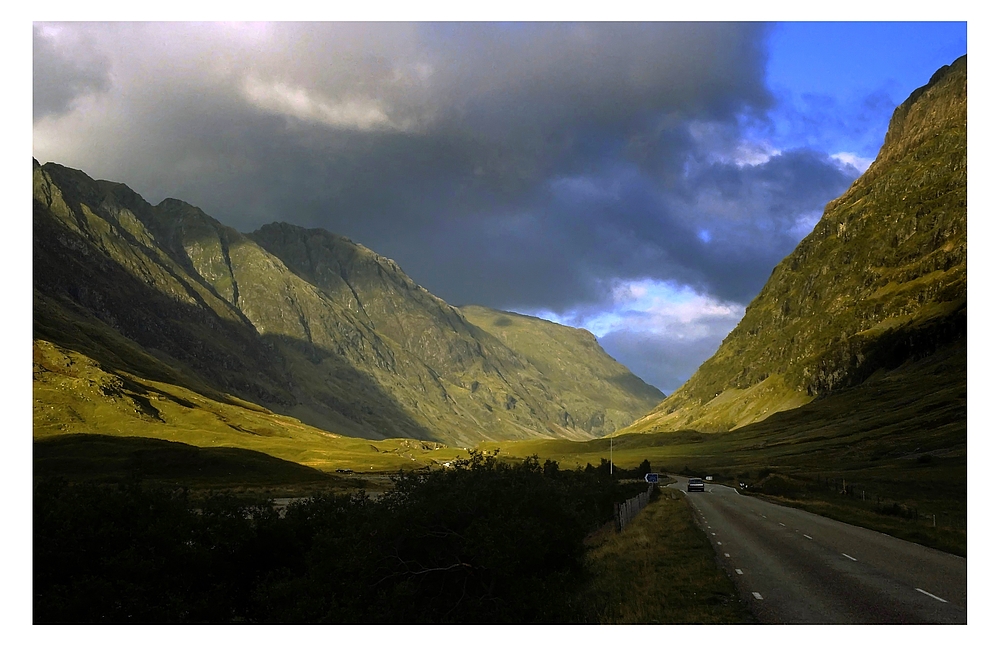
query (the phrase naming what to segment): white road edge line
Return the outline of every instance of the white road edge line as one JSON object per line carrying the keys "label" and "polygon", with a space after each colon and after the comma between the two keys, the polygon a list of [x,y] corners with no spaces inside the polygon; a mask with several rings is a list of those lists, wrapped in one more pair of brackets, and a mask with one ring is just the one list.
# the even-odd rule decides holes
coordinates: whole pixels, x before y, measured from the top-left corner
{"label": "white road edge line", "polygon": [[741,569],[735,569],[735,572],[739,575],[743,575],[743,573]]}
{"label": "white road edge line", "polygon": [[779,525],[782,525],[780,526],[784,527],[787,526],[783,523],[780,523],[779,521]]}
{"label": "white road edge line", "polygon": [[721,541],[717,541],[718,546],[719,545],[722,545]]}
{"label": "white road edge line", "polygon": [[851,560],[857,562],[857,559],[845,553],[842,553],[842,555]]}
{"label": "white road edge line", "polygon": [[757,592],[752,592],[752,595],[758,600],[762,600],[763,598],[761,594]]}
{"label": "white road edge line", "polygon": [[810,540],[813,540],[812,537],[806,534],[803,534],[804,537]]}
{"label": "white road edge line", "polygon": [[919,588],[915,588],[917,591],[922,593],[941,602],[946,603],[948,603],[948,601],[944,599],[923,590]]}
{"label": "white road edge line", "polygon": [[724,555],[726,558],[730,558],[730,554],[728,553],[724,553]]}

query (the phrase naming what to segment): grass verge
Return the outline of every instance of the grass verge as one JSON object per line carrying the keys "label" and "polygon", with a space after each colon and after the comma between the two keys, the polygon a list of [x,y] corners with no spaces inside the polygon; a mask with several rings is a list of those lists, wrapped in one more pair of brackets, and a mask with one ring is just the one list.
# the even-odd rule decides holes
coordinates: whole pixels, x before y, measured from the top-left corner
{"label": "grass verge", "polygon": [[737,624],[756,623],[749,611],[740,600],[734,586],[717,564],[715,554],[704,533],[696,527],[689,505],[675,492],[664,490],[656,501],[652,502],[619,534],[609,525],[590,538],[586,564],[593,577],[577,601],[595,621],[605,624]]}
{"label": "grass verge", "polygon": [[818,494],[808,497],[791,498],[755,493],[750,494],[778,504],[797,508],[853,525],[881,532],[905,540],[960,556],[966,557],[967,534],[964,525],[960,527],[950,524],[957,520],[946,516],[939,517],[935,514],[925,514],[914,508],[912,516],[899,516],[892,511],[901,508],[904,515],[910,509],[895,502],[885,505],[875,502],[864,502],[842,497]]}

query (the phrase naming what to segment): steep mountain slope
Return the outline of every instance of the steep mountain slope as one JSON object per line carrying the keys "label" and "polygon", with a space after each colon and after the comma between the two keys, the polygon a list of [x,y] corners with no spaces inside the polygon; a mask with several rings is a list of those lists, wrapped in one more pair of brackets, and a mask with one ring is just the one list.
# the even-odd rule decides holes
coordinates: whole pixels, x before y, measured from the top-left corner
{"label": "steep mountain slope", "polygon": [[[394,263],[340,236],[276,223],[247,236],[227,227],[192,206],[171,198],[153,207],[125,185],[93,180],[78,170],[34,162],[34,323],[37,353],[78,354],[96,363],[106,388],[97,391],[105,408],[158,417],[156,401],[143,394],[150,384],[168,384],[213,401],[289,415],[317,428],[341,434],[367,438],[412,437],[470,447],[482,439],[542,437],[590,438],[624,426],[652,405],[649,397],[620,389],[621,399],[582,400],[578,387],[546,374],[525,357],[470,322],[457,310],[417,285]],[[36,430],[71,432],[86,416],[38,401],[55,392],[45,385],[54,372],[36,367]],[[588,392],[602,393],[602,384],[593,383]],[[50,424],[40,410],[54,414]],[[91,414],[88,425],[102,423]]]}
{"label": "steep mountain slope", "polygon": [[742,426],[884,374],[911,359],[959,347],[966,330],[966,86],[966,60],[965,56],[935,73],[927,85],[917,90],[895,110],[879,157],[842,197],[830,203],[815,228],[777,267],[759,295],[750,304],[741,322],[686,384],[628,430],[633,431],[680,430],[723,431]]}

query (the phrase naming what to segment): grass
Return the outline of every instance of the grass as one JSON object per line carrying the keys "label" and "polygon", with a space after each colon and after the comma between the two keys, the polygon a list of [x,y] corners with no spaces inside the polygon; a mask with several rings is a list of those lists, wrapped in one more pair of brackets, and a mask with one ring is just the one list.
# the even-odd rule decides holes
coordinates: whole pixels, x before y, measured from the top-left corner
{"label": "grass", "polygon": [[[911,507],[892,501],[879,502],[871,499],[864,501],[854,497],[814,491],[794,498],[754,494],[776,503],[798,508],[854,525],[864,527],[913,542],[961,556],[966,556],[967,537],[965,516],[946,511],[930,514],[918,507]],[[916,516],[899,516],[912,513]]]}
{"label": "grass", "polygon": [[201,448],[176,442],[138,437],[116,437],[91,434],[76,434],[35,440],[33,450],[33,476],[36,481],[57,478],[73,484],[106,484],[126,482],[139,482],[152,487],[181,487],[199,491],[250,493],[271,496],[303,495],[324,492],[349,492],[366,487],[367,483],[359,478],[328,474],[293,462],[284,461],[262,453],[238,448]]}
{"label": "grass", "polygon": [[466,454],[461,449],[449,449],[440,443],[408,439],[371,440],[341,436],[318,429],[292,417],[273,413],[256,405],[230,397],[222,401],[178,385],[142,377],[119,370],[106,370],[97,362],[82,354],[42,340],[35,340],[33,435],[36,440],[76,434],[96,434],[114,437],[141,437],[177,442],[204,448],[222,447],[251,450],[327,472],[348,468],[371,473],[438,465]]}
{"label": "grass", "polygon": [[590,608],[599,623],[612,624],[734,624],[755,623],[748,609],[740,600],[734,586],[717,564],[715,554],[706,536],[696,525],[688,503],[674,491],[664,490],[657,500],[652,502],[619,534],[610,525],[592,538],[586,565],[593,577],[581,594],[578,603]]}

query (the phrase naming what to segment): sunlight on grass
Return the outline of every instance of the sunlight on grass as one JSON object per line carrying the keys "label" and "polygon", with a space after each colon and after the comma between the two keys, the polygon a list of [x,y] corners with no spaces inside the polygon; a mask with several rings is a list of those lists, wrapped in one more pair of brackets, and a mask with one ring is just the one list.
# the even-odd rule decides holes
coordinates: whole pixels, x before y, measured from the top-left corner
{"label": "sunlight on grass", "polygon": [[609,528],[591,539],[592,545],[587,557],[587,566],[595,578],[581,595],[581,602],[591,606],[600,623],[619,624],[719,624],[754,623],[753,617],[739,599],[735,588],[716,562],[714,552],[703,532],[696,527],[690,507],[676,492],[666,490],[640,513],[620,534]]}

